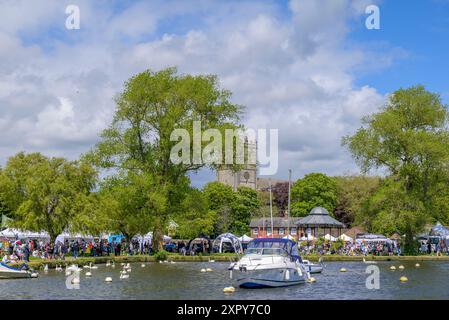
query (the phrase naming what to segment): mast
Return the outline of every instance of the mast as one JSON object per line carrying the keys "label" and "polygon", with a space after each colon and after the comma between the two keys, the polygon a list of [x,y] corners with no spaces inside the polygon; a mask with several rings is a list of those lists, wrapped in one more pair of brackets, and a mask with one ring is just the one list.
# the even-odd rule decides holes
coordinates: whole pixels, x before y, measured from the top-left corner
{"label": "mast", "polygon": [[270,196],[270,209],[271,225],[271,238],[273,238],[274,228],[273,224],[273,220],[272,203],[272,191],[271,178],[269,178],[269,182]]}
{"label": "mast", "polygon": [[290,233],[290,213],[291,207],[290,209],[291,197],[291,175],[292,171],[293,170],[289,169],[289,176],[288,193],[288,208],[287,213],[288,225],[288,229],[287,236],[289,239]]}

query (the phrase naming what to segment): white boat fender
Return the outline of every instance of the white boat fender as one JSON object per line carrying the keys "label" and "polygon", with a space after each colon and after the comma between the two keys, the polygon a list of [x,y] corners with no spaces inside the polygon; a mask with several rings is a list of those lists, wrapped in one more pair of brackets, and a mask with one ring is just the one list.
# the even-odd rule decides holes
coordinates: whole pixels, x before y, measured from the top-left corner
{"label": "white boat fender", "polygon": [[287,269],[285,273],[285,278],[286,280],[290,280],[290,273],[288,269]]}
{"label": "white boat fender", "polygon": [[231,293],[235,292],[235,288],[231,286],[229,287],[225,287],[223,290],[224,293]]}

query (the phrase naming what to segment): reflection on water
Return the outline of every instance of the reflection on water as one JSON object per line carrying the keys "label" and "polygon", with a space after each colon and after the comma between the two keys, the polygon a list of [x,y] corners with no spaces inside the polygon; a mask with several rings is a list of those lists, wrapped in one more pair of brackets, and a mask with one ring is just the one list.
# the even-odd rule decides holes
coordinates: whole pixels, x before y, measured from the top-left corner
{"label": "reflection on water", "polygon": [[[370,290],[366,288],[365,282],[368,275],[365,271],[368,265],[361,262],[327,262],[323,274],[314,275],[318,282],[285,288],[251,290],[238,288],[232,295],[222,293],[223,288],[232,284],[229,279],[228,263],[207,263],[178,262],[174,264],[162,263],[151,263],[142,268],[140,264],[132,264],[132,270],[128,279],[119,280],[120,265],[113,269],[100,264],[98,270],[92,270],[92,277],[86,278],[84,269],[81,273],[81,282],[79,291],[66,289],[64,272],[50,271],[46,274],[41,271],[38,279],[28,279],[0,280],[0,299],[186,299],[273,299],[277,300],[298,299],[449,299],[449,290],[447,290],[447,280],[449,272],[449,262],[420,262],[421,267],[416,268],[414,262],[380,262],[376,265],[380,268],[380,290]],[[405,266],[404,270],[389,271],[391,265],[399,266],[401,264]],[[402,284],[399,279],[403,274],[410,280]],[[200,273],[201,268],[212,268],[213,272]],[[103,281],[109,276],[114,279],[110,284]],[[345,273],[338,272],[343,266],[349,271]]]}

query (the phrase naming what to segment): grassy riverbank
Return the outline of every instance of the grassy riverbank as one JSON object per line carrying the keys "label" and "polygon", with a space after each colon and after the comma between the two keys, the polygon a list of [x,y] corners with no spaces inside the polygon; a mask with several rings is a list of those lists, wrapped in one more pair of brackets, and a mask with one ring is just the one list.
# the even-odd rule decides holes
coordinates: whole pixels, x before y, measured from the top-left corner
{"label": "grassy riverbank", "polygon": [[[81,257],[77,259],[69,257],[65,260],[55,260],[33,259],[28,263],[30,268],[38,270],[43,269],[44,265],[47,264],[49,268],[54,268],[58,265],[66,266],[74,263],[83,266],[91,264],[104,264],[109,261],[113,261],[117,264],[123,263],[144,262],[157,262],[156,256],[140,255],[135,255],[133,256],[117,256],[89,257]],[[167,261],[186,262],[206,262],[210,260],[214,260],[218,262],[229,262],[237,259],[237,255],[233,254],[218,254],[207,256],[184,256],[176,254],[167,254]],[[379,261],[449,261],[449,256],[435,256],[423,255],[421,256],[368,256],[364,258],[368,261],[372,260]],[[327,255],[323,257],[323,261],[363,261],[363,256],[349,256]],[[302,258],[312,261],[318,261],[320,256],[316,255],[307,255]]]}

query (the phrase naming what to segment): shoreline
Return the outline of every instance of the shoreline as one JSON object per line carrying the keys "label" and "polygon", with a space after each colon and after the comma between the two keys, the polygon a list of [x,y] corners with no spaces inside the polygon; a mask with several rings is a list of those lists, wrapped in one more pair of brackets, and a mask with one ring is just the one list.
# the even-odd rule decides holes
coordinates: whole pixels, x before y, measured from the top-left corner
{"label": "shoreline", "polygon": [[[48,268],[53,269],[60,265],[64,267],[71,264],[77,264],[81,266],[92,264],[105,264],[109,261],[113,261],[117,264],[123,263],[152,262],[154,263],[158,261],[155,256],[141,255],[137,255],[133,256],[113,256],[91,257],[81,257],[77,259],[69,257],[65,260],[49,260],[41,259],[31,260],[28,264],[31,269],[40,270],[44,269],[44,265],[48,265]],[[229,262],[238,258],[238,256],[233,254],[225,255],[195,256],[185,256],[174,254],[168,254],[166,261],[183,262],[207,262],[210,260],[214,260],[217,262]],[[365,261],[449,261],[449,256],[426,256],[366,256]],[[322,256],[323,262],[337,262],[341,261],[350,262],[362,262],[364,257],[362,256]],[[306,255],[301,258],[315,262],[319,260],[320,256],[316,255]],[[20,266],[22,263],[10,264],[13,266]]]}

